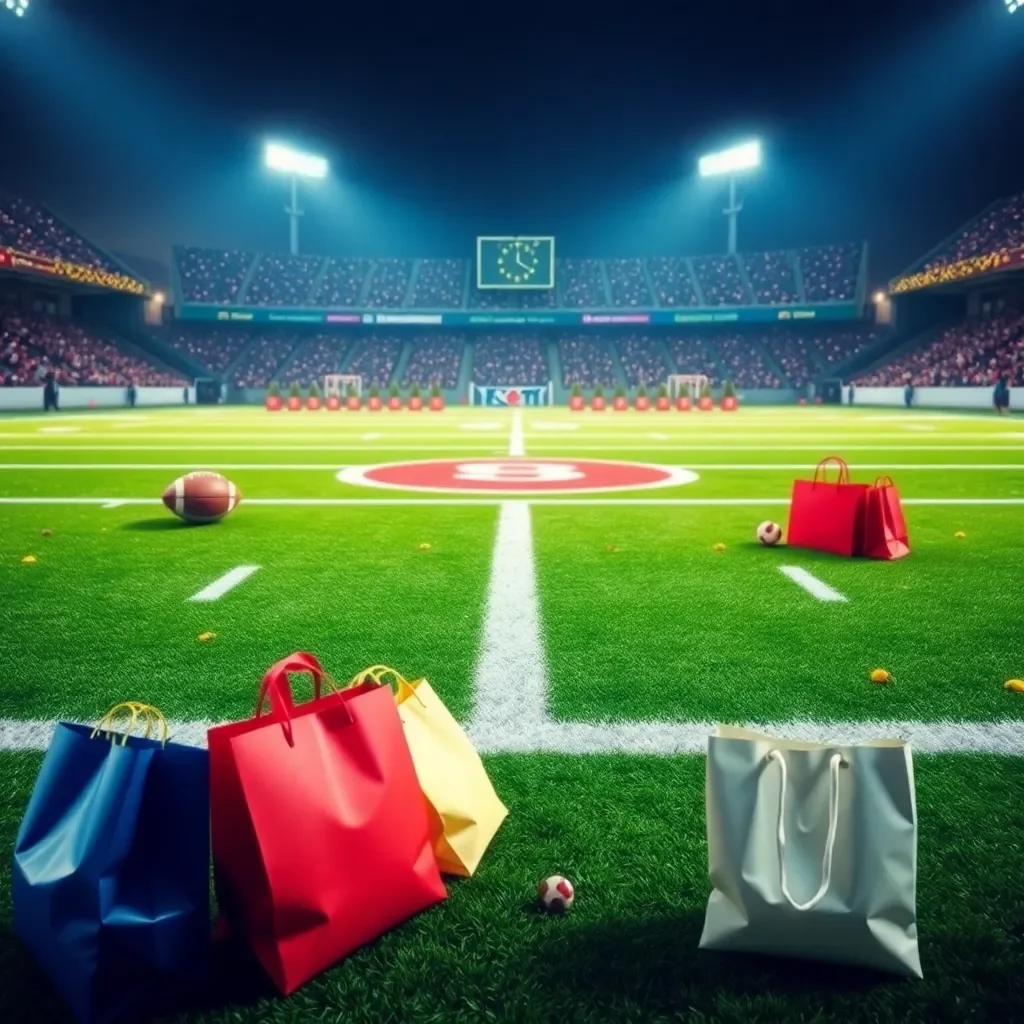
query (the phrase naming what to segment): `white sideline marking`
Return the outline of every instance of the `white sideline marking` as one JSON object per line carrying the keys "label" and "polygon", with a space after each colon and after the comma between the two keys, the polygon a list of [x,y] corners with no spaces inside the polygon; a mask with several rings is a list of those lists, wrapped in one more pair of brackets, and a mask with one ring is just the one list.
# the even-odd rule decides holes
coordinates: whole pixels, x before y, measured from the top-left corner
{"label": "white sideline marking", "polygon": [[[423,506],[487,506],[507,503],[542,506],[555,506],[688,507],[789,506],[789,497],[741,498],[540,498],[536,497],[513,499],[506,497],[487,496],[476,498],[259,498],[246,498],[246,505],[277,506]],[[117,501],[123,505],[150,506],[162,504],[159,498],[55,497],[0,497],[0,505],[102,505]],[[902,498],[903,506],[950,506],[1001,507],[1024,506],[1024,497],[1006,498]]]}
{"label": "white sideline marking", "polygon": [[231,570],[188,599],[191,602],[210,602],[218,600],[225,594],[256,572],[261,567],[250,565],[248,566],[239,566]]}
{"label": "white sideline marking", "polygon": [[77,426],[47,426],[39,428],[39,433],[71,433],[80,431],[82,429]]}
{"label": "white sideline marking", "polygon": [[820,601],[829,602],[846,602],[847,598],[803,568],[795,566],[779,566],[779,571]]}
{"label": "white sideline marking", "polygon": [[122,506],[125,502],[121,500],[112,500],[103,504],[102,507],[104,509],[115,509]]}
{"label": "white sideline marking", "polygon": [[649,435],[652,439],[659,440],[669,440],[669,435],[662,433],[652,433]]}
{"label": "white sideline marking", "polygon": [[[487,722],[473,721],[466,728],[479,753],[488,754],[549,752],[569,755],[626,754],[656,756],[706,754],[707,740],[719,723],[709,721],[561,722],[546,720],[535,723],[524,721],[517,706],[515,720],[504,731],[491,727]],[[1024,757],[1024,732],[1015,721],[957,722],[945,720],[932,721],[821,722],[801,719],[790,721],[738,723],[756,731],[792,740],[816,741],[844,746],[866,743],[882,738],[897,738],[908,742],[917,754],[980,753]],[[0,751],[42,751],[48,748],[56,720],[0,719]],[[174,742],[205,748],[208,729],[219,723],[203,720],[169,722],[169,736]]]}
{"label": "white sideline marking", "polygon": [[933,432],[937,429],[935,425],[921,424],[905,424],[904,429],[909,431],[928,432]]}
{"label": "white sideline marking", "polygon": [[381,436],[379,433],[367,433],[362,436],[363,440],[371,441],[376,440]]}
{"label": "white sideline marking", "polygon": [[[222,444],[212,439],[205,444],[165,445],[114,444],[110,445],[57,445],[45,444],[23,445],[0,445],[0,451],[31,451],[35,452],[68,451],[116,451],[131,452],[154,451],[197,451],[201,452],[250,451],[266,452],[273,451],[353,451],[366,452],[365,444],[351,445],[334,444],[292,445],[244,445]],[[457,452],[477,451],[497,455],[507,454],[504,449],[495,448],[495,444],[410,445],[396,443],[374,447],[376,453],[390,451]]]}
{"label": "white sideline marking", "polygon": [[508,453],[510,457],[518,457],[525,456],[525,438],[523,429],[522,414],[520,409],[516,408],[513,413],[513,418]]}

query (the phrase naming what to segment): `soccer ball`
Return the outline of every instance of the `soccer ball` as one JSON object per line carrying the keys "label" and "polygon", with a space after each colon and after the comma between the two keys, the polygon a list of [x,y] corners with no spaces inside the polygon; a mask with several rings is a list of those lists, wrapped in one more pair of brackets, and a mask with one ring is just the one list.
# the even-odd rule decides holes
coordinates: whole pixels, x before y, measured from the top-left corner
{"label": "soccer ball", "polygon": [[763,521],[757,528],[757,536],[761,543],[766,546],[774,546],[781,540],[782,530],[778,524],[772,521]]}
{"label": "soccer ball", "polygon": [[542,906],[550,913],[562,913],[566,911],[572,906],[574,899],[574,889],[571,882],[562,875],[553,875],[541,882],[538,888],[538,893]]}

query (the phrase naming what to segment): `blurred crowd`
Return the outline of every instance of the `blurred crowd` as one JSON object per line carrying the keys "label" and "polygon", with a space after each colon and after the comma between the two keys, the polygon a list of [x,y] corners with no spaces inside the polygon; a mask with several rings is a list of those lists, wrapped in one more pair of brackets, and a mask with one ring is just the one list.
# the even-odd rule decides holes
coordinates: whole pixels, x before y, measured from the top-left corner
{"label": "blurred crowd", "polygon": [[0,386],[30,386],[40,384],[48,373],[52,372],[58,384],[64,386],[94,385],[101,386],[125,386],[131,382],[139,386],[183,385],[187,382],[180,374],[124,352],[89,329],[62,319],[40,315],[28,315],[0,309]]}
{"label": "blurred crowd", "polygon": [[117,273],[121,270],[79,235],[44,208],[23,198],[10,196],[0,193],[0,246],[8,246],[23,252]]}
{"label": "blurred crowd", "polygon": [[540,385],[549,382],[551,374],[540,343],[536,338],[516,335],[488,335],[475,343],[473,351],[472,381],[479,385]]}
{"label": "blurred crowd", "polygon": [[404,388],[415,382],[422,385],[436,384],[443,388],[455,388],[458,382],[465,344],[465,339],[455,336],[440,335],[423,340],[412,341],[410,356],[403,372],[401,383]]}
{"label": "blurred crowd", "polygon": [[861,245],[849,245],[807,250],[711,256],[614,259],[557,259],[556,288],[527,291],[479,290],[472,279],[472,261],[460,259],[348,259],[307,256],[255,255],[231,251],[185,248],[176,250],[184,300],[217,304],[241,303],[263,306],[447,309],[522,309],[679,308],[707,306],[799,303],[802,299],[798,279],[802,276],[807,301],[853,300],[861,263]]}
{"label": "blurred crowd", "polygon": [[262,336],[246,349],[233,370],[233,380],[236,385],[243,388],[254,388],[264,386],[270,381],[281,377],[281,372],[302,340],[294,335],[274,333]]}
{"label": "blurred crowd", "polygon": [[943,246],[942,250],[927,260],[925,269],[941,266],[978,256],[1024,246],[1024,194],[1019,194],[994,204],[973,220]]}
{"label": "blurred crowd", "polygon": [[930,343],[909,353],[899,355],[887,364],[855,378],[854,384],[869,386],[897,386],[910,383],[916,386],[992,386],[1000,376],[1006,376],[1011,387],[1024,387],[1024,314],[1013,311],[986,319],[966,321],[944,330]]}
{"label": "blurred crowd", "polygon": [[591,335],[567,336],[559,340],[558,349],[562,370],[563,386],[571,386],[576,383],[585,388],[593,388],[599,384],[606,387],[613,386],[618,376],[608,342],[600,337]]}

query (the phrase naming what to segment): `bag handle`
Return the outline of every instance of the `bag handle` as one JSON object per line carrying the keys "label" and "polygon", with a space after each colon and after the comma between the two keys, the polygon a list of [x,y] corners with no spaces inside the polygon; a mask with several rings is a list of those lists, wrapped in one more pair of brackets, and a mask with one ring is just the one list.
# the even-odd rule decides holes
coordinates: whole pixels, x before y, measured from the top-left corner
{"label": "bag handle", "polygon": [[780,867],[781,889],[784,897],[796,911],[811,910],[826,894],[830,886],[835,842],[838,822],[838,804],[839,772],[846,764],[841,754],[836,753],[830,758],[829,821],[822,861],[821,882],[817,892],[806,902],[799,904],[794,900],[789,890],[786,869],[785,805],[788,776],[786,762],[780,750],[769,751],[768,760],[778,762],[781,772],[781,781],[777,838]]}
{"label": "bag handle", "polygon": [[881,475],[875,478],[873,486],[875,488],[890,487],[894,487],[895,485],[890,475]]}
{"label": "bag handle", "polygon": [[[289,747],[294,745],[291,723],[292,712],[295,707],[288,672],[300,673],[305,672],[313,676],[314,700],[321,699],[321,690],[324,685],[333,693],[338,694],[340,706],[346,707],[340,699],[341,692],[314,655],[306,652],[297,652],[280,660],[270,667],[263,677],[254,715],[257,719],[262,716],[264,703],[269,698],[272,716],[280,723]],[[348,724],[353,721],[348,713]]]}
{"label": "bag handle", "polygon": [[155,724],[159,727],[161,747],[165,747],[168,740],[168,723],[161,711],[154,706],[134,701],[127,701],[114,705],[102,716],[93,729],[90,738],[95,738],[102,731],[112,744],[116,744],[115,731],[115,724],[118,718],[130,714],[130,718],[121,737],[121,746],[126,746],[127,742],[141,716],[145,723],[145,729],[142,739],[149,739]]}
{"label": "bag handle", "polygon": [[814,486],[819,483],[826,484],[830,482],[827,479],[827,474],[830,464],[835,464],[838,469],[838,478],[836,482],[836,486],[848,484],[850,481],[848,464],[841,457],[835,456],[829,456],[820,461],[815,470],[813,481]]}
{"label": "bag handle", "polygon": [[373,683],[379,686],[391,686],[391,681],[394,681],[396,703],[400,703],[408,696],[414,697],[421,705],[425,706],[412,684],[394,668],[384,665],[374,665],[359,672],[348,684],[350,688],[368,683]]}

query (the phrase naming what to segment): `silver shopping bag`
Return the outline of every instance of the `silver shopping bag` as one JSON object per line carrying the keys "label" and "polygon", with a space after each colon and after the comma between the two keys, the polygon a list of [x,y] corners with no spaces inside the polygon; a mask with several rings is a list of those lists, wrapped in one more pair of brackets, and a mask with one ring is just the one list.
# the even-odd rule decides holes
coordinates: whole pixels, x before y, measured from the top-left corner
{"label": "silver shopping bag", "polygon": [[706,814],[710,874],[712,886],[700,948],[752,952],[853,964],[921,977],[916,922],[916,806],[910,747],[900,740],[883,740],[851,747],[785,740],[721,725],[709,741],[706,775]]}

